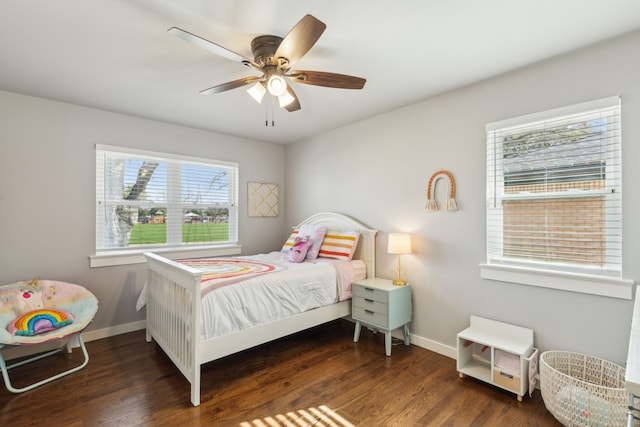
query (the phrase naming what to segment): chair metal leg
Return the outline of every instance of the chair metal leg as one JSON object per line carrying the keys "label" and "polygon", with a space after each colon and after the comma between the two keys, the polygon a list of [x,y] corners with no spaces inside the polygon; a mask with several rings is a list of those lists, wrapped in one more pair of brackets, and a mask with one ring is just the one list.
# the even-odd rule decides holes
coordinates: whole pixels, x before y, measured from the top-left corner
{"label": "chair metal leg", "polygon": [[[9,377],[8,370],[17,367],[46,358],[55,354],[59,353],[65,349],[66,345],[58,349],[41,354],[33,357],[7,366],[1,352],[0,353],[0,367],[7,390],[13,393],[21,393],[33,389],[42,385],[83,369],[88,364],[89,358],[86,348],[81,336],[78,335],[79,344],[84,356],[84,360],[81,365],[62,372],[45,379],[22,388],[14,388],[12,385]],[[3,346],[0,343],[0,350]]]}

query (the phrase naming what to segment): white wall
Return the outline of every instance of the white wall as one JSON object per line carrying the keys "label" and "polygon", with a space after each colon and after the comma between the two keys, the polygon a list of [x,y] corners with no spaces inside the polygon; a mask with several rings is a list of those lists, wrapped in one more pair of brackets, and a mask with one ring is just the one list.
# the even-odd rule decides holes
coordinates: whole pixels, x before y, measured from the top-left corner
{"label": "white wall", "polygon": [[[414,292],[414,315],[411,330],[419,344],[447,353],[455,344],[455,334],[468,325],[468,315],[475,314],[534,328],[537,347],[544,349],[566,349],[598,355],[619,363],[625,362],[632,301],[481,280],[478,265],[485,257],[484,164],[485,147],[484,126],[488,122],[603,97],[620,94],[623,102],[624,252],[624,277],[634,279],[640,278],[640,222],[635,219],[640,205],[640,169],[633,163],[640,158],[640,81],[637,77],[640,32],[523,69],[285,147],[0,91],[0,283],[10,283],[39,276],[83,284],[98,296],[101,305],[91,330],[112,328],[143,320],[144,313],[135,312],[134,304],[146,276],[144,265],[89,268],[88,256],[94,252],[95,144],[115,145],[233,161],[240,163],[240,200],[246,200],[246,182],[259,181],[280,184],[284,215],[274,219],[248,218],[244,204],[240,211],[240,239],[245,254],[276,250],[288,233],[288,227],[315,212],[329,210],[346,213],[379,230],[377,275],[390,278],[395,259],[385,253],[387,232],[408,231],[413,235],[414,254],[403,257]],[[456,177],[459,211],[428,213],[424,210],[427,179],[434,171],[445,168]],[[446,187],[439,183],[437,198],[441,203]]]}
{"label": "white wall", "polygon": [[143,320],[144,312],[135,312],[135,301],[147,276],[144,264],[115,267],[90,268],[88,256],[95,252],[95,143],[239,162],[240,186],[239,239],[245,253],[267,252],[277,248],[280,237],[286,228],[283,215],[277,218],[248,218],[246,208],[247,182],[270,182],[284,186],[284,146],[249,140],[67,104],[0,91],[0,263],[1,285],[31,279],[37,276],[83,284],[99,298],[99,311],[88,331],[114,328]]}
{"label": "white wall", "polygon": [[[640,56],[640,31],[627,36],[600,44],[473,85],[291,145],[286,147],[287,222],[293,224],[314,212],[328,210],[346,213],[379,230],[377,276],[392,278],[395,259],[386,253],[387,232],[410,231],[415,253],[402,258],[408,269],[408,280],[413,284],[414,314],[411,329],[417,343],[449,355],[454,347],[456,333],[468,326],[469,315],[474,314],[535,329],[535,344],[543,350],[564,349],[596,355],[618,363],[625,362],[633,301],[484,280],[480,279],[479,264],[485,261],[485,123],[613,95],[622,97],[623,130],[624,278],[640,279],[640,222],[636,219],[640,204],[640,170],[635,163],[640,157]],[[429,213],[424,210],[428,178],[439,169],[451,170],[456,180],[459,211]],[[436,199],[441,203],[446,197],[446,184],[439,183]]]}

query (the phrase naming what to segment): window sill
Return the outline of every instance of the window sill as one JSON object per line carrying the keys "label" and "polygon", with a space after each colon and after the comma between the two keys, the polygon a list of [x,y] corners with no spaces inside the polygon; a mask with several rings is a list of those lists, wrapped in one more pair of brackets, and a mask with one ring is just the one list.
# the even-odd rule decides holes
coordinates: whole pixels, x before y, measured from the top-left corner
{"label": "window sill", "polygon": [[486,279],[513,283],[561,290],[631,300],[634,281],[626,279],[605,277],[585,274],[570,273],[510,266],[490,264],[481,264],[481,278]]}
{"label": "window sill", "polygon": [[242,245],[228,245],[226,246],[203,246],[184,248],[157,248],[152,250],[148,249],[105,252],[96,254],[89,257],[91,268],[146,263],[144,252],[152,252],[171,259],[195,257],[208,257],[237,255],[241,254]]}

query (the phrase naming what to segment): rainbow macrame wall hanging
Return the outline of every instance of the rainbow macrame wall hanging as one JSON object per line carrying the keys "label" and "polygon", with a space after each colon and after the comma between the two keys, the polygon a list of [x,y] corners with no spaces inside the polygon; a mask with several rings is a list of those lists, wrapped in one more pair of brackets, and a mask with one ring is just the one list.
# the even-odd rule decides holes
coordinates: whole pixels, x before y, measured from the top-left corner
{"label": "rainbow macrame wall hanging", "polygon": [[455,199],[455,181],[452,173],[446,170],[440,170],[431,175],[428,183],[427,196],[426,210],[430,212],[434,212],[438,210],[438,206],[435,197],[435,189],[437,184],[441,178],[446,177],[449,182],[449,194],[444,206],[445,210],[454,211],[458,209]]}

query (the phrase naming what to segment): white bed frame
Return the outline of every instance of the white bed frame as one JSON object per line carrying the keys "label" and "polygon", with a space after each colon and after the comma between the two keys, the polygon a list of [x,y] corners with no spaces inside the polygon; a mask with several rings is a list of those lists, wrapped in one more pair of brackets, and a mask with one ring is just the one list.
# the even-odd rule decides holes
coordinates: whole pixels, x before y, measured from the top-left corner
{"label": "white bed frame", "polygon": [[[350,300],[315,309],[265,324],[245,329],[226,335],[202,340],[200,331],[201,305],[200,285],[201,273],[194,269],[152,253],[145,253],[148,262],[146,336],[148,342],[155,340],[191,384],[191,401],[194,406],[200,405],[201,365],[226,356],[351,314],[351,304]],[[377,232],[352,218],[338,213],[325,212],[316,214],[308,218],[296,227],[306,224],[326,225],[328,229],[339,231],[354,230],[360,232],[360,238],[354,258],[365,261],[368,278],[375,276],[375,239]]]}

